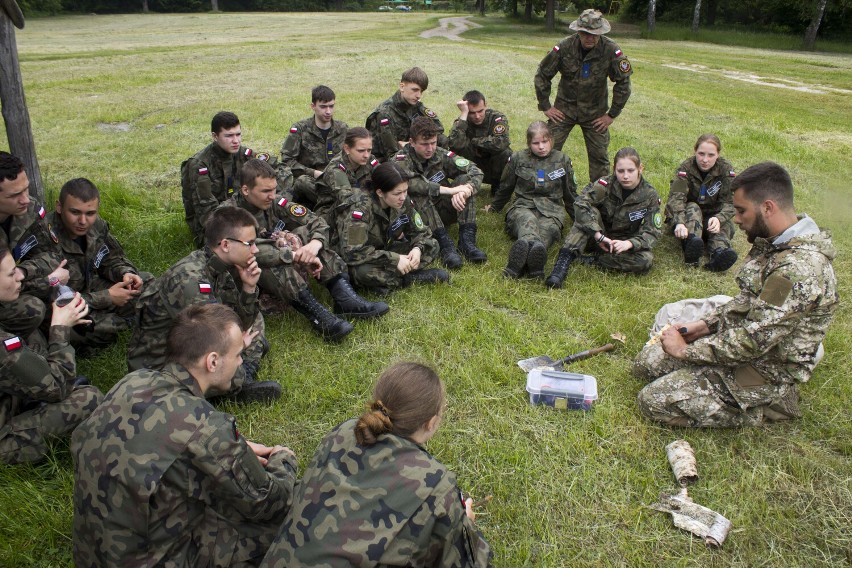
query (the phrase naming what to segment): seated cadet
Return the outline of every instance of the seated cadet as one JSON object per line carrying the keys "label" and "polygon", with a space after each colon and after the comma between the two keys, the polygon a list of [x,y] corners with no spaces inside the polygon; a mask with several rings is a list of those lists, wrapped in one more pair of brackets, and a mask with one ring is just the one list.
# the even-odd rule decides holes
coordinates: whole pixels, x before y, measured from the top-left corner
{"label": "seated cadet", "polygon": [[294,568],[324,566],[352,566],[485,567],[490,565],[491,549],[475,525],[471,498],[464,498],[451,471],[426,450],[425,445],[437,432],[446,408],[445,386],[433,369],[414,362],[400,362],[386,369],[375,384],[367,409],[359,418],[345,421],[324,437],[294,493],[292,507],[261,565],[265,568]]}
{"label": "seated cadet", "polygon": [[323,173],[322,179],[317,185],[318,199],[316,213],[324,216],[331,226],[335,223],[336,215],[335,209],[346,200],[353,190],[363,188],[365,181],[369,180],[372,171],[379,163],[372,153],[373,138],[367,129],[363,127],[354,127],[347,131],[342,150],[328,165]]}
{"label": "seated cadet", "polygon": [[[37,329],[24,336],[9,331],[13,324],[0,315],[0,339],[4,343],[0,353],[0,462],[10,464],[39,461],[45,457],[47,450],[47,439],[69,433],[99,405],[103,395],[97,388],[88,385],[82,377],[75,379],[75,352],[69,341],[71,326],[87,322],[88,306],[78,292],[71,301],[63,306],[53,306],[47,342]],[[23,275],[6,245],[0,245],[0,305],[4,306],[19,298]]]}
{"label": "seated cadet", "polygon": [[687,159],[680,165],[672,182],[666,206],[666,220],[673,228],[673,235],[682,241],[685,264],[697,265],[704,253],[706,240],[708,250],[711,254],[710,260],[702,267],[713,272],[722,272],[732,267],[738,258],[730,243],[734,233],[732,192],[730,188],[732,180],[736,175],[732,165],[720,156],[721,142],[714,134],[702,134],[694,146],[694,156]]}
{"label": "seated cadet", "polygon": [[470,262],[483,264],[487,259],[487,254],[476,246],[476,207],[474,195],[479,191],[483,173],[467,159],[457,156],[452,152],[437,145],[438,133],[433,122],[427,118],[419,117],[412,123],[409,144],[394,156],[394,160],[409,176],[409,191],[417,209],[423,216],[440,246],[442,260],[449,269],[461,268],[463,262],[445,227],[459,221],[459,247],[463,256]]}
{"label": "seated cadet", "polygon": [[507,161],[512,154],[509,136],[509,122],[505,115],[488,107],[484,95],[475,89],[467,92],[457,104],[461,114],[452,126],[449,137],[448,148],[457,154],[474,162],[484,174],[484,182],[490,184],[492,196],[497,194],[500,188],[500,180]]}
{"label": "seated cadet", "polygon": [[438,254],[438,245],[407,195],[408,183],[399,168],[391,161],[378,165],[373,172],[372,179],[366,182],[365,190],[352,193],[339,210],[337,220],[338,250],[349,266],[349,273],[356,286],[372,289],[383,296],[391,289],[409,285],[416,282],[427,283],[449,281],[449,275],[443,270],[426,268]]}
{"label": "seated cadet", "polygon": [[[240,167],[249,159],[256,158],[272,162],[275,168],[277,161],[266,153],[256,154],[253,150],[241,145],[242,133],[238,117],[233,112],[221,111],[214,116],[211,122],[212,143],[181,164],[181,176],[182,198],[185,211],[185,219],[192,233],[197,247],[204,246],[204,225],[209,214],[223,201],[232,195],[238,188]],[[278,190],[283,194],[293,182],[289,172],[284,172]]]}
{"label": "seated cadet", "polygon": [[279,170],[286,168],[292,172],[294,184],[291,190],[285,196],[288,200],[302,203],[316,211],[317,199],[316,186],[327,164],[340,152],[348,127],[346,123],[333,120],[335,108],[335,92],[327,86],[319,85],[312,89],[312,102],[310,106],[315,115],[294,124],[290,129],[289,133],[282,146]]}
{"label": "seated cadet", "polygon": [[429,79],[425,72],[420,67],[413,67],[402,74],[398,92],[378,106],[368,117],[365,125],[374,138],[373,153],[382,161],[392,159],[395,154],[409,142],[410,127],[416,118],[425,117],[433,121],[439,146],[446,148],[448,141],[444,133],[444,128],[434,111],[424,106],[420,99],[428,87]]}
{"label": "seated cadet", "polygon": [[573,208],[576,197],[576,186],[574,172],[570,158],[558,150],[553,150],[553,137],[547,124],[541,121],[531,123],[527,131],[527,149],[513,154],[504,170],[499,192],[492,203],[484,210],[498,212],[508,203],[514,191],[516,198],[505,217],[505,227],[508,234],[517,239],[510,249],[508,262],[503,274],[511,278],[518,278],[525,272],[529,278],[543,278],[548,249],[561,238],[566,210],[573,219]]}
{"label": "seated cadet", "polygon": [[325,221],[301,204],[292,203],[275,195],[276,183],[275,172],[268,163],[251,159],[243,167],[240,178],[241,190],[220,207],[238,207],[249,212],[258,224],[257,261],[262,270],[259,282],[261,290],[292,304],[295,309],[305,315],[320,334],[329,339],[340,339],[352,330],[351,324],[334,316],[311,293],[306,275],[314,276],[328,289],[334,302],[334,312],[349,317],[367,319],[381,316],[389,311],[388,304],[381,302],[369,302],[357,295],[347,280],[347,265],[330,246],[330,230]]}
{"label": "seated cadet", "polygon": [[14,301],[7,301],[0,304],[0,320],[4,321],[8,332],[26,337],[40,326],[46,314],[45,304],[51,301],[50,281],[67,284],[70,276],[57,243],[58,239],[45,221],[46,209],[29,195],[29,180],[22,161],[8,152],[0,151],[0,232],[0,245],[9,248],[14,261],[24,276],[22,292]]}
{"label": "seated cadet", "polygon": [[659,211],[660,200],[655,188],[648,183],[642,175],[644,167],[636,150],[627,146],[616,153],[613,175],[601,178],[595,183],[587,186],[575,201],[575,219],[571,230],[566,238],[546,284],[549,288],[561,288],[571,263],[590,247],[592,239],[597,246],[593,256],[587,260],[601,268],[616,271],[643,274],[651,269],[653,258],[651,250],[659,238],[662,221]]}
{"label": "seated cadet", "polygon": [[212,391],[227,391],[245,346],[240,317],[228,306],[202,303],[189,306],[177,315],[168,335],[165,365],[162,370],[141,370],[128,374],[112,388],[101,405],[75,432],[71,445],[75,468],[73,536],[73,556],[76,567],[109,566],[249,566],[259,562],[273,540],[287,511],[296,479],[296,457],[287,447],[256,444],[241,436],[234,416],[218,411],[203,398]]}
{"label": "seated cadet", "polygon": [[241,403],[275,400],[281,396],[281,386],[275,381],[255,381],[261,359],[270,347],[264,335],[265,325],[257,303],[258,286],[261,270],[257,265],[256,226],[254,218],[244,209],[227,207],[215,210],[208,218],[205,235],[206,246],[180,260],[158,278],[149,283],[136,302],[136,326],[128,343],[128,367],[131,372],[142,368],[159,369],[166,363],[167,337],[177,315],[186,307],[193,304],[217,302],[226,304],[238,313],[249,344],[244,353],[244,361],[237,369],[228,391],[214,393],[221,396],[229,392],[234,400]]}
{"label": "seated cadet", "polygon": [[119,332],[130,328],[135,311],[134,304],[145,282],[152,280],[154,276],[146,272],[141,274],[126,256],[121,246],[110,232],[108,223],[99,216],[100,195],[98,189],[89,179],[76,178],[66,182],[62,187],[54,210],[45,217],[49,225],[57,236],[65,258],[69,261],[66,267],[71,275],[67,285],[82,293],[90,309],[88,319],[92,319],[92,325],[76,327],[72,332],[72,342],[78,349],[82,346],[103,347],[114,342]]}

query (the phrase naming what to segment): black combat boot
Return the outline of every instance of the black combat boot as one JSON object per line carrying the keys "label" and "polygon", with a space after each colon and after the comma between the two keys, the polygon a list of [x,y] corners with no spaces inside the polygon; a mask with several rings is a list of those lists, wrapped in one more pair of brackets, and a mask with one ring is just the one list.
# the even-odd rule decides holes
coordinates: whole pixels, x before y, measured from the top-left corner
{"label": "black combat boot", "polygon": [[574,250],[566,248],[561,248],[550,276],[547,279],[545,283],[548,288],[561,288],[566,277],[570,265],[578,255]]}
{"label": "black combat boot", "polygon": [[236,403],[245,404],[256,402],[262,402],[267,403],[281,398],[282,390],[280,384],[274,381],[255,381],[259,366],[258,363],[245,360],[242,365],[245,372],[245,380],[242,386],[238,392],[227,397]]}
{"label": "black combat boot", "polygon": [[424,269],[410,272],[402,277],[402,286],[406,287],[412,284],[418,283],[423,284],[429,284],[441,282],[449,282],[450,276],[447,271],[440,269]]}
{"label": "black combat boot", "polygon": [[737,253],[731,248],[721,248],[721,247],[714,250],[709,261],[704,264],[703,269],[713,272],[724,272],[734,265],[738,258]]}
{"label": "black combat boot", "polygon": [[702,239],[693,233],[689,233],[686,239],[682,243],[685,264],[693,265],[697,265],[703,254],[704,250],[704,244]]}
{"label": "black combat boot", "polygon": [[443,227],[432,232],[433,236],[437,241],[440,247],[440,253],[442,261],[447,268],[452,269],[459,269],[463,264],[462,258],[459,254],[453,241],[449,236],[446,229]]}
{"label": "black combat boot", "polygon": [[459,249],[466,260],[472,263],[483,263],[487,261],[487,254],[476,246],[476,237],[477,227],[475,223],[459,224]]}
{"label": "black combat boot", "polygon": [[539,241],[533,241],[530,247],[526,262],[527,270],[527,277],[535,279],[540,279],[544,277],[544,269],[547,259],[547,250],[543,243]]}
{"label": "black combat boot", "polygon": [[367,319],[381,316],[385,314],[389,311],[389,305],[383,302],[370,302],[359,296],[352,287],[346,278],[339,274],[326,285],[334,301],[334,313],[349,317],[353,317],[361,319]]}
{"label": "black combat boot", "polygon": [[300,291],[297,300],[292,301],[291,304],[297,311],[309,319],[315,331],[321,335],[326,341],[337,341],[341,340],[353,330],[352,324],[336,316],[332,313],[315,298],[307,288]]}
{"label": "black combat boot", "polygon": [[530,246],[530,242],[523,240],[517,240],[511,247],[509,252],[507,265],[503,271],[505,276],[511,278],[519,278],[526,265]]}

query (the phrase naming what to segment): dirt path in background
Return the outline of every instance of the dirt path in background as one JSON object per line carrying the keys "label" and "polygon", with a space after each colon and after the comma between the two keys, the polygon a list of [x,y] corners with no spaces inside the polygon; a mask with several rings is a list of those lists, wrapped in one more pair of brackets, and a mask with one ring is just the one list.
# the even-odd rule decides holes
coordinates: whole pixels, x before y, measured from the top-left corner
{"label": "dirt path in background", "polygon": [[457,41],[461,40],[460,34],[470,29],[482,27],[481,25],[469,21],[466,17],[453,17],[441,18],[439,21],[439,27],[424,31],[419,36],[425,38],[440,37],[444,37],[451,40]]}

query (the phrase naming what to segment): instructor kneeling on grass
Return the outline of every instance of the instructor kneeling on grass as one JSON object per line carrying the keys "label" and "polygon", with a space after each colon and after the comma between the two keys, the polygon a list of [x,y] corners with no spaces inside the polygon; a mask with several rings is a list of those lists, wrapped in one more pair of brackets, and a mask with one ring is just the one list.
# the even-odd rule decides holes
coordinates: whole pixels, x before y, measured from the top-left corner
{"label": "instructor kneeling on grass", "polygon": [[645,347],[635,361],[634,372],[638,377],[656,380],[641,390],[638,397],[641,412],[648,418],[674,426],[693,427],[737,427],[800,417],[797,383],[808,382],[817,361],[817,352],[839,302],[832,262],[836,254],[829,233],[821,230],[808,215],[797,216],[793,202],[793,186],[788,173],[778,164],[766,162],[747,168],[732,184],[735,221],[753,246],[737,277],[740,294],[697,321],[675,325],[663,331],[659,342]]}

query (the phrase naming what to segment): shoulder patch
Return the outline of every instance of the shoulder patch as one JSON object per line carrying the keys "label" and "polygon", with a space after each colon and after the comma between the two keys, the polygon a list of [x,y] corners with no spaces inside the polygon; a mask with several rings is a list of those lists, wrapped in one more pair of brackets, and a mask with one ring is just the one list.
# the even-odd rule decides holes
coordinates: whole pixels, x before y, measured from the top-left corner
{"label": "shoulder patch", "polygon": [[285,207],[288,202],[288,200],[287,199],[282,197],[278,202],[278,205],[281,207]]}
{"label": "shoulder patch", "polygon": [[198,169],[198,174],[201,175],[208,175],[209,171],[207,167],[203,167]]}
{"label": "shoulder patch", "polygon": [[398,161],[402,161],[406,159],[406,155],[403,153],[399,153],[395,155],[395,159]]}
{"label": "shoulder patch", "polygon": [[373,169],[374,168],[379,165],[379,161],[375,158],[374,158],[370,161],[370,165]]}
{"label": "shoulder patch", "polygon": [[294,126],[289,129],[290,133],[296,133],[298,132],[298,128],[295,126]]}
{"label": "shoulder patch", "polygon": [[503,117],[502,116],[498,116],[493,120],[496,122],[501,122],[503,121]]}
{"label": "shoulder patch", "polygon": [[267,161],[271,158],[269,154],[264,152],[257,155],[256,158],[261,161]]}
{"label": "shoulder patch", "polygon": [[347,171],[346,167],[342,162],[338,164],[338,168],[342,171],[344,172]]}
{"label": "shoulder patch", "polygon": [[41,205],[38,211],[38,214],[41,219],[45,218],[46,212],[44,207],[42,206]]}
{"label": "shoulder patch", "polygon": [[205,294],[211,294],[212,292],[212,285],[206,282],[199,282],[198,286],[199,290],[200,293]]}
{"label": "shoulder patch", "polygon": [[388,118],[382,118],[380,121],[380,125],[383,126],[387,126],[389,123],[390,122]]}
{"label": "shoulder patch", "polygon": [[785,276],[776,273],[769,276],[766,280],[759,297],[762,300],[774,306],[782,306],[788,297],[793,287],[793,282]]}
{"label": "shoulder patch", "polygon": [[597,183],[606,187],[609,185],[608,182],[605,178],[600,178],[597,182]]}
{"label": "shoulder patch", "polygon": [[244,153],[246,157],[251,157],[253,154],[253,150],[250,148],[246,148],[245,152]]}
{"label": "shoulder patch", "polygon": [[658,212],[654,214],[653,219],[653,223],[656,228],[659,229],[662,227],[662,215]]}
{"label": "shoulder patch", "polygon": [[235,440],[239,440],[240,436],[240,433],[237,426],[237,422],[235,417],[232,417],[233,432],[234,434]]}
{"label": "shoulder patch", "polygon": [[552,49],[553,52],[559,52],[560,50],[559,46],[557,45],[555,45]]}
{"label": "shoulder patch", "polygon": [[630,72],[631,71],[631,67],[630,62],[626,59],[624,59],[619,62],[619,70],[623,73],[625,74]]}
{"label": "shoulder patch", "polygon": [[419,213],[420,212],[415,211],[414,214],[414,222],[415,226],[419,229],[421,229],[424,227],[424,223]]}
{"label": "shoulder patch", "polygon": [[362,211],[354,210],[356,211],[352,211],[352,218],[358,220],[362,219],[363,215],[363,213]]}
{"label": "shoulder patch", "polygon": [[456,155],[455,152],[451,151],[448,151],[446,155],[448,156],[446,157],[452,157]]}
{"label": "shoulder patch", "polygon": [[58,244],[59,240],[51,224],[48,224],[48,231],[51,238],[54,242]]}
{"label": "shoulder patch", "polygon": [[307,212],[307,208],[299,204],[294,203],[290,205],[289,210],[290,214],[296,217],[300,217],[305,216]]}
{"label": "shoulder patch", "polygon": [[506,130],[506,126],[503,124],[496,124],[493,128],[493,134],[497,135],[501,135],[505,134]]}
{"label": "shoulder patch", "polygon": [[23,344],[22,340],[17,336],[4,340],[4,346],[7,352],[11,352],[21,348]]}
{"label": "shoulder patch", "polygon": [[428,117],[433,119],[437,117],[437,114],[432,110],[428,108],[424,108],[424,114]]}
{"label": "shoulder patch", "polygon": [[687,173],[686,171],[678,171],[677,174],[677,176],[682,178],[686,178],[688,174]]}
{"label": "shoulder patch", "polygon": [[622,50],[618,49],[615,52],[615,56],[618,57],[622,56],[623,54]]}
{"label": "shoulder patch", "polygon": [[465,158],[461,157],[456,157],[454,161],[455,165],[460,168],[465,168],[469,166],[470,165],[470,161]]}
{"label": "shoulder patch", "polygon": [[728,176],[731,177],[736,177],[736,174],[734,170],[730,170],[728,173]]}

